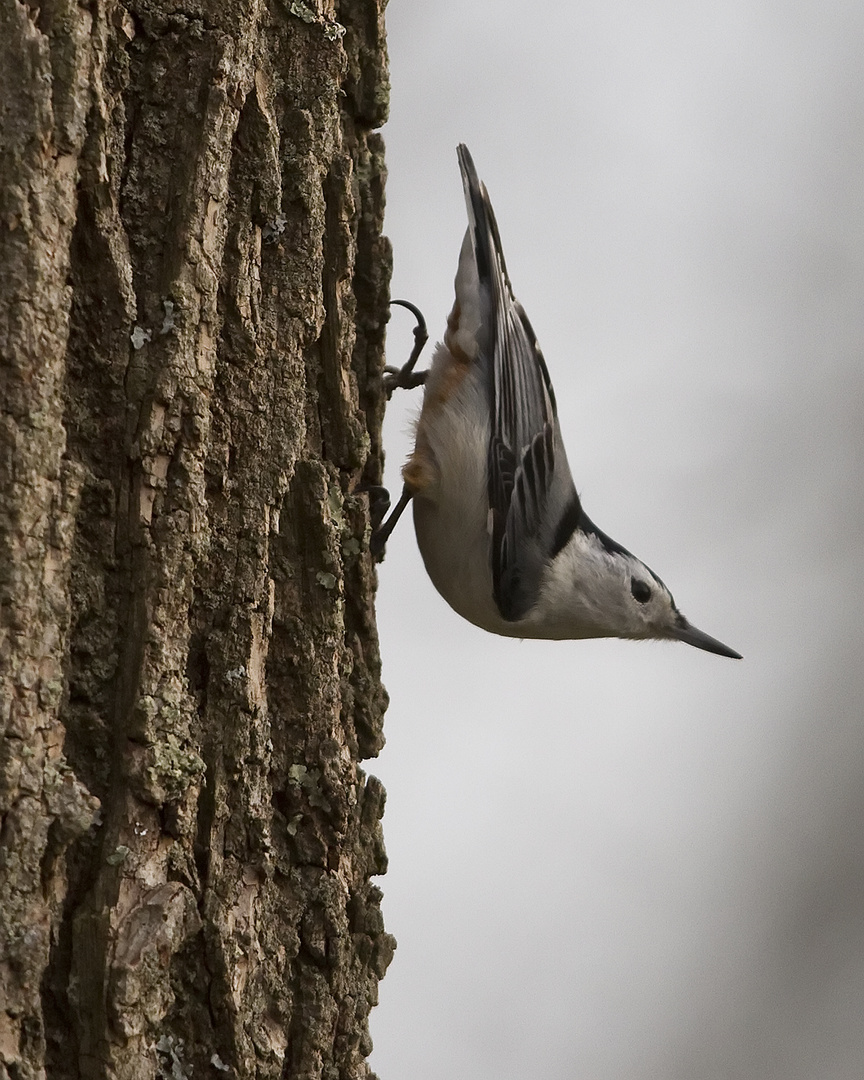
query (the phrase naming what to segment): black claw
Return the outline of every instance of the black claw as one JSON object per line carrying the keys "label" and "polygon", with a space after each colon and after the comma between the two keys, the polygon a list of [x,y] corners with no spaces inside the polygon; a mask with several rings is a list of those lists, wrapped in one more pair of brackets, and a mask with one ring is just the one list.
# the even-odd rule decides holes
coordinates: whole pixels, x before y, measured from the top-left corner
{"label": "black claw", "polygon": [[399,299],[391,299],[390,304],[391,306],[395,305],[404,307],[414,315],[417,321],[417,326],[415,329],[415,336],[419,330],[423,335],[427,336],[427,329],[425,319],[421,311],[411,302]]}
{"label": "black claw", "polygon": [[363,489],[368,493],[369,503],[370,522],[373,534],[377,531],[391,506],[391,498],[388,489],[382,486],[373,485]]}
{"label": "black claw", "polygon": [[428,333],[425,320],[419,309],[413,304],[405,300],[393,299],[389,304],[405,307],[415,316],[417,323],[414,329],[414,345],[411,353],[405,364],[400,368],[386,366],[383,381],[384,390],[389,401],[395,388],[412,389],[424,384],[429,371],[415,373],[413,369],[428,339]]}

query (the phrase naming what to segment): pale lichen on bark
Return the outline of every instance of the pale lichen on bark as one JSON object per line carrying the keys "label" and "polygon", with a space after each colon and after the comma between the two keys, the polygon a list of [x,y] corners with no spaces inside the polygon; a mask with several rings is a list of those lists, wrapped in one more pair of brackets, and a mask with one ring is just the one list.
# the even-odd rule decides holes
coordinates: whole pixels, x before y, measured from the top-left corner
{"label": "pale lichen on bark", "polygon": [[384,148],[374,131],[386,118],[387,84],[382,3],[371,0],[314,5],[115,3],[26,5],[0,0],[0,89],[5,103],[0,200],[0,346],[3,364],[0,481],[0,723],[0,1075],[28,1078],[199,1076],[368,1077],[368,1015],[393,949],[372,878],[387,868],[380,828],[384,791],[357,764],[381,748],[383,710],[364,484],[380,480],[381,367],[391,252],[382,236]]}

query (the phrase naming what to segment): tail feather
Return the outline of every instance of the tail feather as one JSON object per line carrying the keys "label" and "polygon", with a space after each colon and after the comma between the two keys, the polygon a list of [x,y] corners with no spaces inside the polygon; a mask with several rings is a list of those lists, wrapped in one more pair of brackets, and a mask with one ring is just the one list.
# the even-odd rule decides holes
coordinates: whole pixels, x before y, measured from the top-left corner
{"label": "tail feather", "polygon": [[458,144],[457,154],[463,181],[469,220],[469,225],[480,284],[496,293],[495,299],[500,303],[504,298],[503,293],[506,288],[506,299],[513,300],[512,288],[507,270],[495,215],[484,184],[479,179],[471,154],[464,144]]}

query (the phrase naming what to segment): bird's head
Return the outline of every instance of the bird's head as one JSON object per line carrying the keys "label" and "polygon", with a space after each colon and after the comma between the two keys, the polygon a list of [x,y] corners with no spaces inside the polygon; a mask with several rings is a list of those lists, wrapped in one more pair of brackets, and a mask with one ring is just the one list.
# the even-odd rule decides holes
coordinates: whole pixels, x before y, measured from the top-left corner
{"label": "bird's head", "polygon": [[694,627],[678,609],[668,587],[645,565],[631,554],[619,558],[624,564],[616,568],[617,586],[624,602],[618,607],[623,609],[627,621],[634,630],[629,636],[640,638],[668,639],[681,641],[706,651],[741,660],[741,655],[718,640]]}
{"label": "bird's head", "polygon": [[561,629],[553,636],[568,637],[590,637],[611,636],[634,639],[677,640],[719,655],[740,659],[740,654],[692,625],[679,610],[667,586],[647,565],[591,525],[592,531],[576,530],[568,543],[551,564],[537,609],[538,616],[548,625],[553,623]]}

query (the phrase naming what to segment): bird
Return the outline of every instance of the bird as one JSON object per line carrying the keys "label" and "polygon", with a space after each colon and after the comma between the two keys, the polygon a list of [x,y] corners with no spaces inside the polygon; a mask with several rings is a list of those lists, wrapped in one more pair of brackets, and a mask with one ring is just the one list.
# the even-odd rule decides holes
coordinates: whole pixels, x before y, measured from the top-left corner
{"label": "bird", "polygon": [[583,639],[607,637],[680,641],[711,653],[741,660],[741,654],[693,626],[679,610],[669,589],[653,570],[595,525],[585,512],[568,464],[549,372],[529,319],[514,295],[491,202],[464,143],[456,148],[469,218],[456,272],[454,305],[428,371],[413,370],[428,335],[422,314],[411,302],[394,300],[416,316],[415,346],[404,367],[384,369],[387,397],[398,387],[424,386],[413,451],[402,470],[404,485],[401,497],[386,522],[380,513],[369,546],[378,558],[403,510],[412,502],[417,543],[429,576],[437,591],[458,614],[489,633],[525,639]]}

